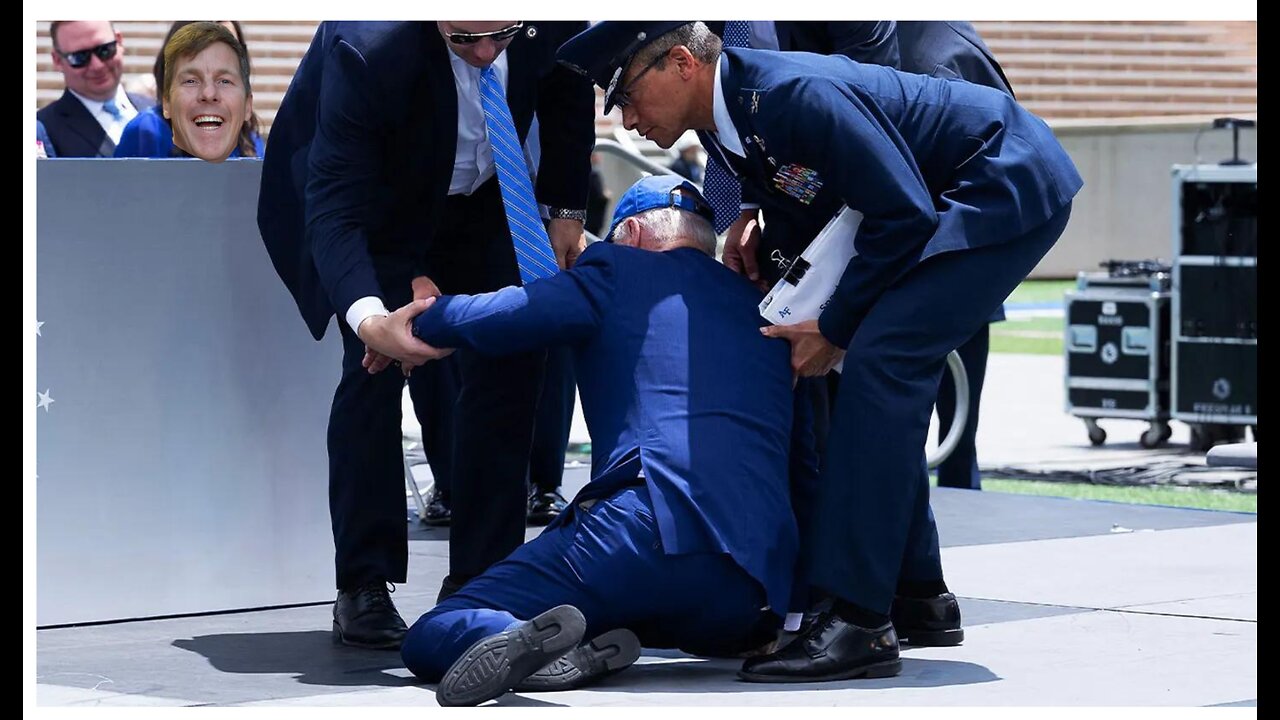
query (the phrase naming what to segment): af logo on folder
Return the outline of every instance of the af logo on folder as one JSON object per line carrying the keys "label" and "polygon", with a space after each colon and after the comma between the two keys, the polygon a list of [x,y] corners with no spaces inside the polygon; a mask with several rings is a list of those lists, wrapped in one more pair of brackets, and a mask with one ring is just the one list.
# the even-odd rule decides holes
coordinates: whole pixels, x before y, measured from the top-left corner
{"label": "af logo on folder", "polygon": [[[855,255],[854,239],[863,217],[862,213],[844,206],[785,271],[782,277],[758,306],[761,316],[775,325],[787,325],[809,320],[817,319],[830,300],[850,259]],[[834,369],[841,370],[842,363]]]}

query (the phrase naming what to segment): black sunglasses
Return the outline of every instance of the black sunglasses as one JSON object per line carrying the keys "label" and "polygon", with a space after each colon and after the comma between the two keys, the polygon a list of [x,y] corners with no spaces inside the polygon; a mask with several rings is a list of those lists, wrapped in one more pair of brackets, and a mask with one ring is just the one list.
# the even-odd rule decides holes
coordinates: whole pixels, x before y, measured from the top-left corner
{"label": "black sunglasses", "polygon": [[446,33],[446,37],[451,44],[466,45],[474,44],[485,38],[498,42],[509,40],[518,34],[525,23],[521,21],[509,26],[495,31],[474,33],[466,32],[454,32]]}
{"label": "black sunglasses", "polygon": [[[666,58],[666,53],[659,55],[652,60],[623,88],[612,90],[612,93],[607,95],[612,101],[612,107],[625,108],[631,103],[630,90],[635,87],[642,77],[659,63]],[[621,73],[615,81],[621,77]]]}
{"label": "black sunglasses", "polygon": [[78,69],[90,64],[91,56],[96,55],[101,61],[105,62],[113,58],[117,52],[117,41],[112,41],[95,47],[68,53],[58,52],[72,68]]}

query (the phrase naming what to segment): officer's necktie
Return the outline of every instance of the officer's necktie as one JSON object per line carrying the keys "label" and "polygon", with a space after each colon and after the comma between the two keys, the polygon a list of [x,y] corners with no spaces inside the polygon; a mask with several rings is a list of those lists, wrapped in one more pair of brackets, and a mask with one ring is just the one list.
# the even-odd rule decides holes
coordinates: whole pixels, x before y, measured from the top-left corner
{"label": "officer's necktie", "polygon": [[[741,187],[735,176],[717,160],[713,153],[708,158],[704,173],[704,195],[713,209],[715,218],[714,226],[717,233],[723,233],[740,215]],[[726,21],[722,39],[724,47],[748,47],[749,26],[747,21]]]}
{"label": "officer's necktie", "polygon": [[118,121],[123,119],[123,113],[113,98],[106,100],[103,104],[103,110],[112,116],[116,120]]}
{"label": "officer's necktie", "polygon": [[488,134],[522,282],[526,284],[533,280],[554,275],[558,270],[558,265],[548,236],[538,211],[527,167],[501,83],[491,65],[481,70],[480,93]]}

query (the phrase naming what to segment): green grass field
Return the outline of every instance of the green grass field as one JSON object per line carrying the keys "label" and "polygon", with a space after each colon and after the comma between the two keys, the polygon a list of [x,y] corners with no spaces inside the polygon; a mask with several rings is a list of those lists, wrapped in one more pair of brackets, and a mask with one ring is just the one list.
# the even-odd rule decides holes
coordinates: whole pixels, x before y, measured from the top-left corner
{"label": "green grass field", "polygon": [[1257,513],[1257,494],[1207,488],[1160,486],[1119,486],[1076,483],[984,478],[982,482],[984,491],[1137,504],[1224,511]]}
{"label": "green grass field", "polygon": [[1007,303],[1031,303],[1058,302],[1062,301],[1064,293],[1076,287],[1076,280],[1028,280],[1019,285],[1009,297]]}
{"label": "green grass field", "polygon": [[[1009,320],[991,325],[990,351],[996,353],[1008,353],[1061,355],[1063,351],[1063,319],[1051,317],[1033,317]],[[1075,287],[1075,281],[1059,280],[1035,280],[1022,283],[1008,298],[1008,303],[1061,303],[1065,292]]]}

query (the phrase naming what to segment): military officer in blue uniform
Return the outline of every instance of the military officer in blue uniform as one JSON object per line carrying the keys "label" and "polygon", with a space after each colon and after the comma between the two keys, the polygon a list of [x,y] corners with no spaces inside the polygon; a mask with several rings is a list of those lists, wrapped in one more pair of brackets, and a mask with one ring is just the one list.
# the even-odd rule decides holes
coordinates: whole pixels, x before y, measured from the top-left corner
{"label": "military officer in blue uniform", "polygon": [[946,355],[976,332],[1061,235],[1082,180],[1047,125],[1000,91],[826,56],[727,48],[701,23],[604,21],[563,45],[559,57],[606,88],[606,110],[620,105],[625,125],[667,148],[688,129],[705,130],[711,152],[725,161],[751,192],[784,199],[796,226],[824,223],[842,203],[865,214],[851,259],[830,302],[817,320],[762,331],[792,341],[792,367],[802,377],[824,374],[843,358],[843,373],[808,539],[811,583],[834,595],[834,603],[804,634],[777,653],[747,660],[740,676],[753,681],[800,682],[894,675],[899,672],[898,639],[888,615],[900,580],[945,594],[923,451]]}
{"label": "military officer in blue uniform", "polygon": [[[642,179],[620,199],[610,231],[613,242],[589,245],[574,267],[554,277],[484,295],[443,296],[414,320],[414,334],[435,348],[468,348],[494,356],[558,345],[572,347],[584,414],[592,439],[592,479],[548,530],[426,613],[412,626],[401,649],[407,668],[426,681],[440,681],[438,694],[443,704],[474,704],[507,691],[585,637],[598,639],[573,658],[583,672],[556,675],[584,680],[621,667],[607,658],[638,655],[638,646],[614,632],[626,628],[649,647],[677,647],[704,655],[739,652],[770,639],[789,600],[798,536],[788,497],[787,467],[793,405],[788,344],[763,337],[756,307],[761,295],[748,281],[716,262],[710,208],[690,181],[671,175]],[[543,677],[541,686],[563,686]]]}

